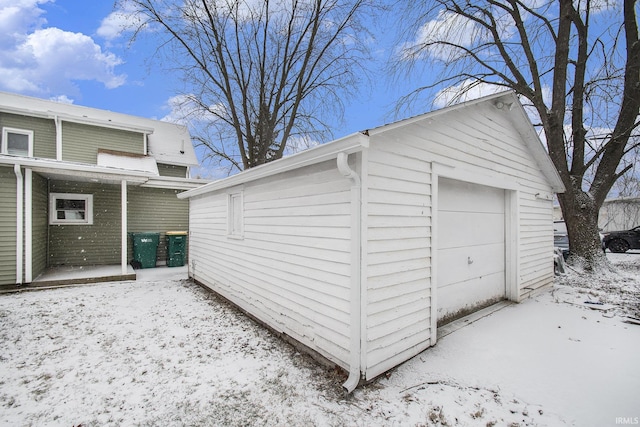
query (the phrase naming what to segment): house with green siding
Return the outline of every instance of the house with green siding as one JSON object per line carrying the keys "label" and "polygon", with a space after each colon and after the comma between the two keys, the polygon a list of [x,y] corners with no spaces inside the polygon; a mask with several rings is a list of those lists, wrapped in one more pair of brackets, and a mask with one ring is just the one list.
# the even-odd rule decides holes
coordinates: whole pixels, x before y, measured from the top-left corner
{"label": "house with green siding", "polygon": [[188,202],[177,198],[177,194],[204,184],[204,180],[190,178],[191,168],[198,164],[187,128],[176,124],[8,93],[0,92],[0,128],[1,132],[0,159],[0,288],[33,283],[46,272],[56,268],[88,269],[94,266],[118,266],[118,277],[129,279],[136,276],[130,264],[133,258],[131,235],[137,232],[160,233],[156,264],[163,265],[167,259],[165,237],[167,231],[188,231]]}

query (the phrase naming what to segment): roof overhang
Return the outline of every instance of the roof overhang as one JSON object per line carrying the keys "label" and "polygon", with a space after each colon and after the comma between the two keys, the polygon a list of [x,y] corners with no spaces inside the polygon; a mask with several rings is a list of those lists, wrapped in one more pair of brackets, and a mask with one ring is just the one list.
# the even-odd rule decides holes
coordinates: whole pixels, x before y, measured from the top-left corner
{"label": "roof overhang", "polygon": [[558,172],[534,127],[526,111],[513,90],[503,94],[502,98],[498,97],[493,103],[494,107],[508,115],[538,165],[541,171],[545,176],[552,189],[556,193],[564,193],[566,189]]}
{"label": "roof overhang", "polygon": [[455,110],[473,107],[482,104],[489,104],[498,111],[506,115],[522,138],[529,151],[555,193],[561,193],[565,192],[565,187],[545,148],[515,92],[511,90],[500,92],[447,107],[369,130],[368,134],[372,136],[390,131],[409,124],[442,115]]}
{"label": "roof overhang", "polygon": [[203,186],[178,195],[179,198],[187,198],[246,183],[314,164],[337,158],[339,153],[351,154],[360,151],[369,146],[369,137],[362,133],[355,133],[327,144],[324,144],[284,158],[262,165],[247,170],[227,178],[212,182]]}
{"label": "roof overhang", "polygon": [[129,184],[147,187],[186,190],[196,188],[210,182],[206,180],[167,177],[146,173],[148,172],[125,170],[107,166],[91,165],[69,162],[62,162],[49,159],[16,157],[18,156],[0,155],[0,165],[17,165],[34,171],[50,178],[103,183],[118,183],[125,181]]}
{"label": "roof overhang", "polygon": [[0,111],[12,114],[49,119],[96,126],[141,133],[146,134],[151,134],[154,132],[154,128],[108,120],[103,120],[91,118],[83,116],[76,116],[64,113],[60,113],[52,111],[39,111],[26,108],[22,108],[0,105]]}
{"label": "roof overhang", "polygon": [[210,180],[198,179],[190,179],[170,177],[157,176],[148,179],[145,183],[141,184],[141,187],[150,188],[158,188],[182,190],[192,190],[205,185],[211,182]]}
{"label": "roof overhang", "polygon": [[482,104],[490,106],[508,117],[520,135],[554,192],[560,193],[565,191],[565,187],[542,142],[538,136],[515,92],[511,91],[505,91],[469,101],[372,129],[367,131],[356,133],[334,141],[273,162],[250,169],[233,176],[213,182],[198,188],[182,193],[177,197],[188,198],[246,183],[335,158],[342,152],[349,154],[360,151],[369,147],[369,137],[390,131],[409,124],[442,115],[454,110],[472,107]]}

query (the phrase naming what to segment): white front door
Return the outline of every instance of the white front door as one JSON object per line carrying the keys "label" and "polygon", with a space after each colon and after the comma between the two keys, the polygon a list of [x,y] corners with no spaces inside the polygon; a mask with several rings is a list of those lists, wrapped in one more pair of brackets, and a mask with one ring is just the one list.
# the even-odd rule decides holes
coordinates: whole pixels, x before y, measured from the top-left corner
{"label": "white front door", "polygon": [[492,304],[505,298],[505,190],[443,178],[438,179],[437,261],[437,317],[439,326]]}

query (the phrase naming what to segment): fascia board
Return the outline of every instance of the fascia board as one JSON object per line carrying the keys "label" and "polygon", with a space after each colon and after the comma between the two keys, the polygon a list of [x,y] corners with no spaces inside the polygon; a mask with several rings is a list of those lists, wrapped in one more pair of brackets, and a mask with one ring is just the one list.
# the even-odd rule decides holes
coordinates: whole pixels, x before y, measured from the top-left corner
{"label": "fascia board", "polygon": [[506,94],[512,93],[512,91],[504,91],[498,93],[467,101],[426,113],[391,123],[367,130],[367,133],[371,136],[377,135],[394,129],[427,119],[436,117],[460,109],[478,104],[483,103],[502,97]]}
{"label": "fascia board", "polygon": [[511,92],[511,96],[514,108],[507,112],[510,116],[514,125],[522,137],[530,152],[541,170],[546,177],[555,193],[562,193],[567,191],[557,170],[538,135],[535,130],[524,108],[515,94]]}
{"label": "fascia board", "polygon": [[253,181],[318,163],[337,157],[339,152],[344,152],[347,154],[358,152],[369,146],[369,137],[361,133],[355,133],[348,136],[278,160],[244,171],[230,177],[215,181],[198,188],[178,195],[179,198],[187,198],[250,182]]}
{"label": "fascia board", "polygon": [[191,190],[202,186],[207,184],[211,182],[210,180],[190,179],[170,177],[153,177],[146,181],[141,187],[154,188],[158,188],[182,190]]}
{"label": "fascia board", "polygon": [[31,169],[37,172],[62,174],[66,174],[70,176],[81,176],[89,178],[93,177],[98,178],[104,178],[133,181],[142,183],[153,177],[147,173],[134,171],[127,171],[119,169],[67,162],[61,162],[53,160],[0,155],[0,164],[17,165]]}
{"label": "fascia board", "polygon": [[95,119],[91,118],[71,115],[64,113],[52,111],[40,111],[22,108],[4,106],[0,106],[0,111],[12,114],[16,114],[31,117],[50,119],[52,120],[59,119],[62,121],[116,129],[142,133],[147,134],[153,134],[155,130],[153,127],[143,126],[130,124],[108,120]]}

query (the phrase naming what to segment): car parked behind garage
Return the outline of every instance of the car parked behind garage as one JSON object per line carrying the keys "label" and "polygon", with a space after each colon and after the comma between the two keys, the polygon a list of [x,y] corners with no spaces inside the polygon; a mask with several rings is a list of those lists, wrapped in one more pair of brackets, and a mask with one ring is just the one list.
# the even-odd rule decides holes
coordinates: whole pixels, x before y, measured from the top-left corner
{"label": "car parked behind garage", "polygon": [[608,232],[604,234],[603,243],[606,248],[615,253],[623,253],[631,249],[640,249],[640,226],[637,226],[629,230]]}

